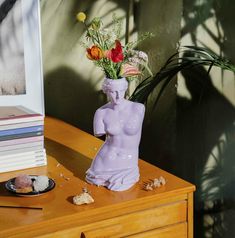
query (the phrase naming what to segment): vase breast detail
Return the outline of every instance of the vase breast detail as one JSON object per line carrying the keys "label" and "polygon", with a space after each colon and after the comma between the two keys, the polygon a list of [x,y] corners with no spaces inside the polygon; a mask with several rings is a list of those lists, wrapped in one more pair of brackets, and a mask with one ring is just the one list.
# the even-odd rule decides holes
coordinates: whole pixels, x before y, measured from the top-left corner
{"label": "vase breast detail", "polygon": [[95,136],[99,136],[106,135],[105,142],[96,155],[90,167],[86,173],[86,182],[100,186],[104,186],[113,191],[121,191],[126,190],[133,186],[139,179],[139,170],[138,166],[139,150],[139,145],[141,137],[142,127],[145,110],[144,104],[128,101],[124,97],[129,84],[125,78],[115,80],[106,78],[103,83],[102,88],[104,93],[108,95],[109,102],[100,108],[96,110],[93,124]]}

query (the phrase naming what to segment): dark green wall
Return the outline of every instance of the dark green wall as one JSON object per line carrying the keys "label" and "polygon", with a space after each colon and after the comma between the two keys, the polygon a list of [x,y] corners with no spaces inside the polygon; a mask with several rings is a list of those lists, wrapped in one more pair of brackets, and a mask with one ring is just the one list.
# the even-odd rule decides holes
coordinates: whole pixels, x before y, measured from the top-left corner
{"label": "dark green wall", "polygon": [[[235,123],[234,92],[234,74],[212,68],[211,72],[208,76],[206,69],[202,67],[197,67],[182,72],[183,77],[179,77],[179,80],[185,79],[185,86],[191,98],[181,95],[177,95],[177,110],[176,123],[177,127],[176,148],[176,158],[178,165],[174,169],[175,173],[183,178],[197,185],[197,189],[195,196],[195,237],[210,237],[217,238],[224,237],[228,238],[235,237],[235,229],[234,225],[235,215],[235,175],[235,134],[234,121]],[[185,24],[182,30],[182,37],[189,37],[192,45],[198,45],[209,48],[218,54],[225,57],[235,63],[234,18],[235,5],[233,1],[205,0],[198,1],[190,0],[184,0],[184,8],[183,17]]]}

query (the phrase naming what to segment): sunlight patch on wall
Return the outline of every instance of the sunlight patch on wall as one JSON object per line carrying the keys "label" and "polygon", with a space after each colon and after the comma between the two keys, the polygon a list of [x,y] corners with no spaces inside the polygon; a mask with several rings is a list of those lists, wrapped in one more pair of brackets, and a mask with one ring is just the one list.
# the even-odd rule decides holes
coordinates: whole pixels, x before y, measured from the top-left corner
{"label": "sunlight patch on wall", "polygon": [[222,192],[220,188],[221,185],[223,185],[223,180],[220,173],[223,165],[223,161],[222,160],[225,148],[227,141],[225,133],[219,138],[219,139],[217,143],[212,150],[205,165],[202,178],[202,194],[210,200],[210,199],[215,197],[216,195],[219,196]]}
{"label": "sunlight patch on wall", "polygon": [[[210,49],[217,54],[223,57],[224,53],[221,48],[221,46],[225,40],[224,32],[221,26],[217,20],[215,14],[214,10],[212,8],[211,12],[212,16],[197,26],[194,33],[190,32],[184,35],[181,39],[180,46],[189,45],[196,45]],[[210,73],[210,78],[211,76],[213,86],[231,103],[235,106],[235,81],[234,74],[228,71],[224,71],[214,66]],[[181,73],[178,78],[178,95],[182,95],[188,97],[190,94],[185,86]],[[191,19],[195,18],[195,13],[190,13]],[[186,24],[183,18],[182,23],[182,29]],[[199,5],[202,1],[198,1]]]}

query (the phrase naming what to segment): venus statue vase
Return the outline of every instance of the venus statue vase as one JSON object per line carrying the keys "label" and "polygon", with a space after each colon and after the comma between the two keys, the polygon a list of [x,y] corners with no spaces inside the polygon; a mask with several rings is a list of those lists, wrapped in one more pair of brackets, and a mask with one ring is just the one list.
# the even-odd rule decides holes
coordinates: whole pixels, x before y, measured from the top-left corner
{"label": "venus statue vase", "polygon": [[109,102],[100,108],[96,110],[94,118],[94,132],[95,136],[99,136],[106,135],[106,139],[103,145],[96,155],[90,167],[86,173],[86,178],[87,182],[100,186],[104,186],[113,191],[121,191],[126,190],[133,186],[139,179],[139,170],[138,166],[139,150],[139,145],[141,137],[142,127],[145,109],[144,105],[139,103],[128,101],[124,97],[129,84],[125,78],[115,80],[106,78],[103,83],[102,87],[104,92],[109,97]]}

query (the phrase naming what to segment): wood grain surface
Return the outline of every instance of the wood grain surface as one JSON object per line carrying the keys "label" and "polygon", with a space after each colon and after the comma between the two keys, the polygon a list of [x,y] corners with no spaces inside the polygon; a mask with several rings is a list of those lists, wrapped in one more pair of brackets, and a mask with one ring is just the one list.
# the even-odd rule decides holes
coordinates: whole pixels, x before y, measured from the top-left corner
{"label": "wood grain surface", "polygon": [[[121,192],[110,191],[103,187],[87,184],[84,179],[86,170],[88,169],[94,156],[101,145],[102,141],[83,131],[57,119],[45,117],[45,144],[48,161],[48,165],[41,167],[7,173],[0,174],[0,205],[5,206],[21,206],[42,207],[42,210],[11,208],[4,208],[0,207],[0,238],[18,237],[82,237],[118,237],[136,235],[136,237],[150,237],[161,229],[167,234],[174,234],[174,229],[179,231],[180,236],[155,236],[158,237],[186,237],[193,238],[193,193],[195,186],[142,160],[139,160],[140,174],[140,181],[129,190]],[[43,195],[34,197],[18,197],[10,193],[5,189],[4,185],[7,180],[23,173],[37,175],[46,175],[54,179],[56,183],[56,187],[51,191]],[[77,206],[72,203],[73,196],[81,193],[83,188],[87,188],[95,201],[93,204]],[[167,181],[166,185],[152,191],[144,191],[143,186],[144,182],[163,176]],[[143,236],[145,231],[149,232],[150,236]],[[187,236],[184,235],[187,230]],[[176,229],[177,225],[180,229]]]}

